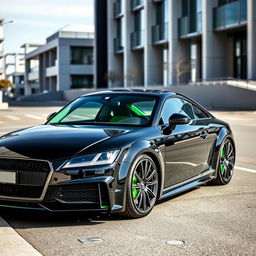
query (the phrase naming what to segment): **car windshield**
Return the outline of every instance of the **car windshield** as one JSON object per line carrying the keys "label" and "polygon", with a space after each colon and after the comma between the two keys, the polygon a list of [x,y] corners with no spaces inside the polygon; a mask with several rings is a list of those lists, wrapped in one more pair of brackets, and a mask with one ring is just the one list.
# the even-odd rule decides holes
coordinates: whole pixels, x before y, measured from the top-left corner
{"label": "car windshield", "polygon": [[149,125],[152,120],[153,113],[157,102],[157,97],[142,95],[133,95],[129,94],[125,95],[110,94],[108,95],[96,95],[83,97],[76,100],[64,108],[50,120],[49,119],[48,124],[97,124],[118,125],[122,125],[145,126]]}

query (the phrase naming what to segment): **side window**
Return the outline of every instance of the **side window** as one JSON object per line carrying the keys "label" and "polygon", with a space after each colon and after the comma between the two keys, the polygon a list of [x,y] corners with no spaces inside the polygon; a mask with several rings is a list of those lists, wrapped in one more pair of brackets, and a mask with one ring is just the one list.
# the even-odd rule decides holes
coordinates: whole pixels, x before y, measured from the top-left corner
{"label": "side window", "polygon": [[197,119],[200,119],[209,118],[209,115],[208,115],[203,111],[199,108],[193,105],[194,112]]}
{"label": "side window", "polygon": [[182,99],[176,98],[171,98],[166,101],[163,107],[161,115],[160,124],[166,124],[169,122],[169,118],[172,114],[177,113],[185,115],[192,119],[195,119],[194,111],[192,106],[191,103],[188,102]]}

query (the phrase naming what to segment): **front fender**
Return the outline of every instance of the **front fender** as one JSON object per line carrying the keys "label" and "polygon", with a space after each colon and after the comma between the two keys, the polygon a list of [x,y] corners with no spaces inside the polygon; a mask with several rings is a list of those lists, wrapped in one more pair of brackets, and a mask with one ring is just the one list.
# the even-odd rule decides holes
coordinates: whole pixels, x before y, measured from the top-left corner
{"label": "front fender", "polygon": [[131,145],[130,147],[127,151],[121,163],[118,176],[118,182],[122,184],[124,184],[129,173],[130,169],[137,157],[141,155],[142,154],[146,154],[150,156],[155,162],[156,165],[158,169],[160,180],[160,191],[162,191],[163,185],[165,164],[164,163],[164,149],[161,148],[161,145],[159,148],[153,141],[141,140],[140,140]]}

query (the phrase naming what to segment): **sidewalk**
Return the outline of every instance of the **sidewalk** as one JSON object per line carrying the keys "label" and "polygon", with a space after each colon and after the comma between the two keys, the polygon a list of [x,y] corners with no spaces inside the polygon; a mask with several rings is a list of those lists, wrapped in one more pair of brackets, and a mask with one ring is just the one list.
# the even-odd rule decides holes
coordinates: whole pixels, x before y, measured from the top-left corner
{"label": "sidewalk", "polygon": [[0,256],[14,256],[12,255],[19,256],[42,256],[42,254],[40,253],[21,237],[15,230],[10,227],[6,221],[4,221],[0,216]]}

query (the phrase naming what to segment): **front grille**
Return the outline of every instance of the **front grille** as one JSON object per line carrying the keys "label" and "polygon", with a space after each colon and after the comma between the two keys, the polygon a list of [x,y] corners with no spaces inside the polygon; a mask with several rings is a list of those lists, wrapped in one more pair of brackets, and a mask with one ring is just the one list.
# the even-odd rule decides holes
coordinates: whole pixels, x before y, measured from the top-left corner
{"label": "front grille", "polygon": [[6,184],[0,183],[0,196],[22,197],[35,198],[39,198],[41,195],[47,178],[50,171],[50,167],[47,162],[31,160],[26,160],[4,159],[0,159],[0,171],[9,171],[16,172],[16,184]]}

